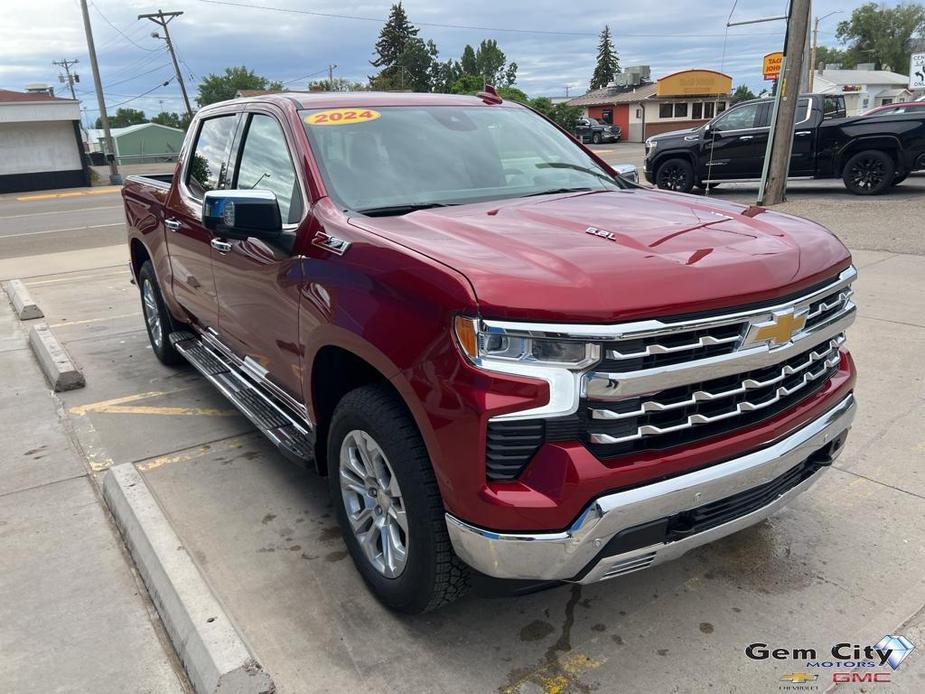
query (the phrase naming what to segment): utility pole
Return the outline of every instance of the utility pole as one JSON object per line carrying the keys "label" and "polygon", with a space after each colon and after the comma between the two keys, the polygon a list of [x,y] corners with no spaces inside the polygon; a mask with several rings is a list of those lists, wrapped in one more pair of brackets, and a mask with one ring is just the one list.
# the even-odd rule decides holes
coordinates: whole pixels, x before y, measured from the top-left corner
{"label": "utility pole", "polygon": [[331,64],[328,66],[329,88],[330,91],[336,91],[334,83],[333,71],[338,67],[336,64]]}
{"label": "utility pole", "polygon": [[138,19],[148,19],[162,27],[164,33],[163,37],[157,32],[152,33],[152,37],[157,38],[163,38],[169,51],[184,101],[188,117],[192,120],[192,108],[187,94],[185,84],[178,63],[167,25],[175,18],[184,14],[182,11],[164,12],[159,9],[157,13],[144,14],[138,15]]}
{"label": "utility pole", "polygon": [[100,76],[88,9],[87,0],[80,0],[82,14],[88,48],[88,52],[94,81],[94,87],[96,92],[101,122],[104,132],[104,142],[109,155],[110,181],[111,185],[120,185],[122,181],[115,155],[115,149],[110,130],[109,121],[106,109],[105,99]]}
{"label": "utility pole", "polygon": [[72,97],[76,101],[77,99],[74,86],[74,82],[79,82],[79,75],[76,74],[72,75],[69,68],[79,62],[77,58],[70,60],[65,58],[60,61],[52,61],[52,64],[61,67],[65,70],[66,76],[59,76],[59,80],[68,84]]}
{"label": "utility pole", "polygon": [[817,67],[816,60],[818,41],[818,34],[820,22],[828,17],[842,12],[841,10],[837,10],[820,17],[815,17],[812,38],[812,43],[809,76],[808,91],[812,92],[813,88],[815,71]]}
{"label": "utility pole", "polygon": [[804,59],[804,51],[809,26],[810,0],[791,0],[785,42],[783,60],[770,128],[770,134],[765,159],[763,176],[758,198],[758,205],[773,205],[784,201],[792,147],[796,111]]}

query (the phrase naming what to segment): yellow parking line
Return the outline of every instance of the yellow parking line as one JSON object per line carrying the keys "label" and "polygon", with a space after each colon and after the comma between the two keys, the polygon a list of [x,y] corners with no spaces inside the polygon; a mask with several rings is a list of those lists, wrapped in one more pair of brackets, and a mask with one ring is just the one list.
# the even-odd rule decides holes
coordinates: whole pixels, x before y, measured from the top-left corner
{"label": "yellow parking line", "polygon": [[86,195],[99,195],[121,191],[121,186],[109,186],[90,190],[59,193],[45,193],[21,196],[14,198],[18,201],[28,201],[63,198],[76,197]]}
{"label": "yellow parking line", "polygon": [[134,313],[119,314],[111,315],[97,318],[74,321],[65,321],[48,325],[50,328],[56,328],[94,323],[124,318],[140,316],[142,312],[132,312]]}
{"label": "yellow parking line", "polygon": [[136,468],[140,471],[148,471],[166,465],[187,462],[201,458],[208,454],[238,449],[245,445],[242,436],[210,444],[205,444],[196,448],[177,453],[160,456],[136,464]]}
{"label": "yellow parking line", "polygon": [[68,411],[75,416],[83,416],[89,413],[166,415],[175,416],[233,416],[238,415],[237,410],[227,409],[192,407],[160,406],[128,405],[130,403],[171,394],[179,391],[166,392],[160,391],[152,391],[74,407]]}

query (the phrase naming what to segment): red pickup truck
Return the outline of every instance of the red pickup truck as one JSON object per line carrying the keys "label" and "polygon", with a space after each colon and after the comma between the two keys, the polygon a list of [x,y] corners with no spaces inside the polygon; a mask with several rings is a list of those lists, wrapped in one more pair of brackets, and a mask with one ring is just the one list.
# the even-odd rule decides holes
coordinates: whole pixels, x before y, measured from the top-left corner
{"label": "red pickup truck", "polygon": [[843,340],[854,315],[852,257],[834,235],[815,223],[768,210],[641,187],[626,180],[545,117],[487,91],[476,97],[416,94],[290,93],[224,102],[198,111],[172,176],[128,177],[124,190],[131,261],[153,350],[165,365],[189,361],[290,458],[311,463],[328,478],[347,548],[371,591],[391,609],[417,613],[457,599],[478,578],[589,583],[650,567],[759,521],[811,485],[840,452],[854,415],[855,368]]}

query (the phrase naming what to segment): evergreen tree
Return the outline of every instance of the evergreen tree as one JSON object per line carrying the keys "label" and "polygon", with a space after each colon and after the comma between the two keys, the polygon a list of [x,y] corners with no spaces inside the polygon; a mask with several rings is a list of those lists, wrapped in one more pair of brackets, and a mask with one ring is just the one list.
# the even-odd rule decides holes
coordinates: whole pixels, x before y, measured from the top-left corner
{"label": "evergreen tree", "polygon": [[411,24],[401,2],[391,6],[390,14],[387,21],[381,30],[375,46],[377,57],[370,63],[375,67],[387,69],[393,66],[399,61],[401,54],[405,51],[412,39],[416,38],[419,30]]}
{"label": "evergreen tree", "polygon": [[381,30],[375,48],[377,58],[370,63],[375,67],[381,68],[379,74],[370,78],[371,86],[376,89],[385,90],[409,90],[419,92],[428,92],[432,90],[437,54],[437,47],[433,41],[425,42],[417,36],[419,30],[409,20],[400,2],[392,6],[388,20]]}
{"label": "evergreen tree", "polygon": [[614,48],[609,27],[606,24],[600,35],[598,48],[597,63],[590,82],[590,89],[594,90],[604,87],[614,80],[616,74],[620,72],[619,58]]}
{"label": "evergreen tree", "polygon": [[478,75],[479,73],[475,52],[471,45],[467,44],[463,51],[460,63],[462,75]]}

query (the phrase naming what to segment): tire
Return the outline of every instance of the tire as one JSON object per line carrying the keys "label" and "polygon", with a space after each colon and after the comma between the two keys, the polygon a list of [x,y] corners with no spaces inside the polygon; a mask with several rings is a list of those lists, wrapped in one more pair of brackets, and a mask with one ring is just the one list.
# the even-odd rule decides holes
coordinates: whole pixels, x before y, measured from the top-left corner
{"label": "tire", "polygon": [[595,144],[601,144],[602,140],[602,136],[599,132],[595,132],[592,137],[592,143]]}
{"label": "tire", "polygon": [[899,173],[894,176],[892,181],[890,185],[892,186],[896,186],[903,182],[908,176],[908,171],[903,173]]}
{"label": "tire", "polygon": [[155,274],[153,266],[150,261],[145,261],[138,274],[138,279],[143,315],[150,344],[155,354],[164,365],[173,366],[181,364],[185,362],[184,358],[175,350],[168,337],[170,333],[176,329],[176,323],[165,306]]}
{"label": "tire", "polygon": [[881,194],[890,187],[895,175],[895,165],[893,159],[887,154],[878,150],[866,150],[853,155],[846,163],[843,173],[843,180],[846,187],[851,193],[858,195],[874,195]]}
{"label": "tire", "polygon": [[689,193],[693,187],[693,168],[688,160],[680,158],[672,158],[664,161],[657,167],[655,177],[656,186],[661,189],[685,193]]}
{"label": "tire", "polygon": [[379,601],[394,611],[412,614],[433,610],[461,598],[470,588],[470,569],[454,554],[445,523],[445,510],[428,455],[417,427],[396,395],[386,385],[370,385],[353,390],[343,397],[333,413],[328,441],[329,481],[332,498],[348,551],[367,586]]}

